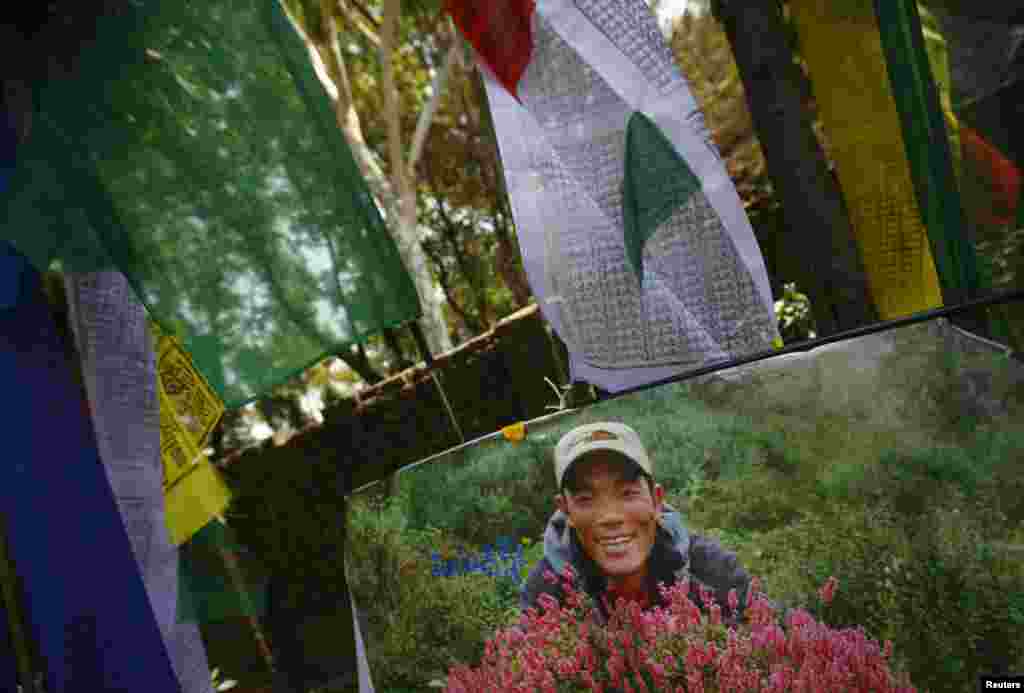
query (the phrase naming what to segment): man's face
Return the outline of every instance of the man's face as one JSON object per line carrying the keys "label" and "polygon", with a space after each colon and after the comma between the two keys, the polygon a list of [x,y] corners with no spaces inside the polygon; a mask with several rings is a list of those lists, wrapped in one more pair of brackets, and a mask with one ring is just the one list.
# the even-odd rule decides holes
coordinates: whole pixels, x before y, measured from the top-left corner
{"label": "man's face", "polygon": [[655,484],[653,496],[647,482],[642,476],[631,482],[624,479],[625,464],[616,452],[596,451],[577,461],[573,467],[577,481],[577,491],[556,496],[557,507],[567,514],[587,555],[596,562],[606,576],[617,579],[646,576],[647,561],[655,540],[658,517],[662,509],[664,490]]}

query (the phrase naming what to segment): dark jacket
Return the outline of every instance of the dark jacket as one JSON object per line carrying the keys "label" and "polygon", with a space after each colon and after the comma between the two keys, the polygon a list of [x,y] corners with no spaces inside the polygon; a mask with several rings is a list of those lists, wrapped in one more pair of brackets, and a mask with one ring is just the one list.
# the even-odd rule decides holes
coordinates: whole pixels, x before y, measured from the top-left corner
{"label": "dark jacket", "polygon": [[[679,513],[665,503],[657,530],[655,543],[650,557],[648,586],[653,605],[666,605],[656,587],[661,582],[669,586],[689,576],[691,583],[691,600],[703,608],[698,598],[698,584],[703,584],[714,591],[716,601],[722,608],[723,621],[731,625],[741,618],[750,577],[738,563],[735,555],[724,549],[714,540],[689,533],[683,525]],[[522,612],[531,607],[540,608],[537,600],[545,592],[562,602],[563,594],[560,585],[552,585],[544,579],[545,571],[550,570],[558,574],[568,562],[579,577],[577,582],[597,603],[595,618],[601,624],[606,623],[608,615],[601,598],[606,591],[607,581],[596,564],[584,553],[573,529],[569,528],[565,514],[557,510],[549,521],[544,537],[545,556],[532,570],[521,592],[520,607]],[[732,614],[727,603],[728,592],[735,587],[741,604],[737,614]]]}

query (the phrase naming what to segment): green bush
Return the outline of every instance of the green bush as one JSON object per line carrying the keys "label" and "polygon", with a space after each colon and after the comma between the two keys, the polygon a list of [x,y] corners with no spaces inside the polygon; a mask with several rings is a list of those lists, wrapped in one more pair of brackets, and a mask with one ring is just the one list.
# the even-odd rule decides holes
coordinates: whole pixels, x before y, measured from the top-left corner
{"label": "green bush", "polygon": [[959,447],[945,446],[938,446],[908,454],[886,454],[879,460],[883,470],[895,481],[916,484],[924,480],[930,480],[943,485],[956,486],[969,495],[974,493],[980,480],[991,471],[990,460],[985,456],[979,456],[970,451]]}
{"label": "green bush", "polygon": [[981,459],[978,487],[978,496],[991,506],[997,508],[1005,515],[1003,519],[1004,525],[1010,528],[1017,527],[1024,527],[1024,463],[1024,432],[1013,430],[985,432],[976,436],[971,449],[972,459]]}
{"label": "green bush", "polygon": [[443,679],[449,667],[455,661],[478,662],[483,653],[483,644],[497,629],[510,623],[513,613],[495,589],[493,579],[480,575],[468,575],[446,578],[435,578],[430,575],[428,566],[425,572],[403,579],[398,597],[398,608],[372,614],[378,618],[371,619],[367,636],[368,654],[377,686],[421,686],[433,679]]}
{"label": "green bush", "polygon": [[838,460],[820,470],[817,486],[822,495],[835,501],[859,503],[872,503],[884,497],[905,514],[919,514],[936,505],[948,503],[948,490],[955,489],[970,498],[988,497],[986,503],[998,503],[1012,525],[1024,521],[1024,467],[1020,466],[1022,443],[1021,434],[1015,431],[981,431],[966,441],[963,446],[937,445],[901,446],[879,451],[876,457],[857,457]]}
{"label": "green bush", "polygon": [[[996,669],[1000,663],[1011,668],[1023,656],[1024,626],[1019,595],[1024,593],[1024,575],[994,554],[981,529],[984,521],[959,508],[934,508],[910,519],[883,506],[874,508],[846,506],[827,513],[809,515],[795,524],[758,536],[761,559],[746,565],[751,572],[763,575],[770,597],[789,606],[803,606],[834,628],[863,625],[871,637],[893,640],[920,691],[967,691],[978,673]],[[832,605],[822,610],[813,590],[832,574],[841,581]]]}
{"label": "green bush", "polygon": [[779,528],[760,536],[760,559],[748,567],[749,571],[763,575],[771,598],[787,605],[805,607],[820,617],[814,590],[832,575],[840,579],[840,587],[830,611],[830,625],[863,625],[874,638],[895,638],[896,626],[892,616],[893,596],[888,577],[893,565],[898,563],[903,551],[901,537],[883,510],[867,510],[844,507],[808,514],[792,525]]}
{"label": "green bush", "polygon": [[908,559],[894,579],[900,606],[900,648],[908,657],[915,683],[934,692],[968,690],[979,673],[994,671],[1001,666],[1012,669],[1024,654],[1024,624],[1018,617],[1020,596],[1024,591],[1024,578],[1019,571],[1007,572],[1006,561],[998,560],[983,534],[979,522],[955,508],[935,510],[925,515],[910,535]]}
{"label": "green bush", "polygon": [[[487,455],[481,459],[471,459],[466,465],[442,470],[436,466],[426,465],[401,475],[403,490],[408,492],[408,526],[415,528],[437,527],[450,532],[469,542],[480,545],[491,543],[499,536],[540,536],[554,508],[554,482],[551,464],[546,457],[552,444],[535,436],[515,445],[510,443],[487,448]],[[436,502],[438,498],[445,498],[443,503]]]}
{"label": "green bush", "polygon": [[482,654],[483,643],[496,629],[510,622],[518,610],[518,596],[514,587],[479,574],[450,577],[432,576],[431,548],[450,554],[457,545],[476,553],[476,547],[466,547],[463,542],[438,530],[382,531],[365,523],[349,529],[352,533],[346,562],[353,593],[367,615],[368,631],[364,635],[375,684],[382,689],[398,686],[421,686],[434,678],[443,679],[452,661],[477,661]]}
{"label": "green bush", "polygon": [[751,470],[746,476],[730,480],[724,479],[704,483],[699,494],[692,497],[689,503],[687,516],[691,522],[700,527],[747,531],[766,531],[792,524],[819,505],[820,501],[809,490],[792,480],[773,472],[759,468]]}

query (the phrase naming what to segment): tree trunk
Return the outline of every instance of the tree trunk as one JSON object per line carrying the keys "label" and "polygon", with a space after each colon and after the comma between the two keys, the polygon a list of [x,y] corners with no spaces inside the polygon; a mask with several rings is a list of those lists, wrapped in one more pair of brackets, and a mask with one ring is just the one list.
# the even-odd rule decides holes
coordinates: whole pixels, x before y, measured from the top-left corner
{"label": "tree trunk", "polygon": [[790,252],[806,253],[800,265],[806,268],[804,277],[794,277],[809,295],[820,337],[873,322],[878,319],[850,222],[845,213],[841,193],[829,171],[822,148],[814,133],[810,117],[803,105],[800,84],[805,79],[796,63],[778,0],[715,0],[712,6],[715,17],[723,24],[743,82],[746,99],[771,177],[779,193],[788,228]]}
{"label": "tree trunk", "polygon": [[[393,168],[391,181],[384,173],[364,139],[359,115],[354,106],[349,78],[338,40],[338,27],[334,18],[336,0],[322,0],[321,9],[325,31],[322,39],[303,33],[318,73],[334,103],[336,119],[348,143],[361,172],[384,215],[387,225],[395,240],[404,264],[413,277],[423,310],[422,325],[429,344],[436,353],[451,350],[452,346],[441,307],[444,300],[437,295],[426,259],[419,245],[416,211],[415,191],[409,183],[404,164]],[[392,32],[382,31],[381,43],[382,57],[388,56],[385,83],[390,76],[390,58],[393,45]],[[396,107],[394,114],[395,125],[398,117]],[[393,77],[390,92],[394,94]]]}
{"label": "tree trunk", "polygon": [[434,286],[428,262],[420,245],[415,188],[409,175],[403,151],[397,89],[394,74],[393,53],[398,47],[398,28],[402,0],[385,0],[380,34],[385,116],[387,124],[392,187],[398,198],[398,217],[389,219],[394,228],[400,252],[414,278],[423,309],[422,327],[429,347],[435,353],[447,352],[453,348],[442,309],[442,300]]}

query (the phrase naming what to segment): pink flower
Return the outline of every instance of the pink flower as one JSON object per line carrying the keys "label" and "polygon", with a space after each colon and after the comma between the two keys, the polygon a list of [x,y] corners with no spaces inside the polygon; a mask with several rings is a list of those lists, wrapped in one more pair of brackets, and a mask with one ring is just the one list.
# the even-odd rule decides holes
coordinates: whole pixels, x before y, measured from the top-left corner
{"label": "pink flower", "polygon": [[789,613],[787,618],[788,624],[791,629],[797,629],[806,625],[814,622],[813,618],[809,613],[802,609],[795,609]]}
{"label": "pink flower", "polygon": [[558,602],[552,595],[544,593],[538,597],[538,601],[545,612],[551,612],[556,611],[560,608]]}
{"label": "pink flower", "polygon": [[709,609],[710,615],[710,620],[712,625],[717,626],[721,625],[721,607],[716,604],[712,604]]}
{"label": "pink flower", "polygon": [[818,592],[820,598],[826,605],[831,603],[833,599],[835,591],[838,585],[838,581],[834,576],[829,578],[825,585]]}
{"label": "pink flower", "polygon": [[727,602],[729,607],[732,612],[735,612],[738,606],[739,601],[736,589],[730,589],[728,596]]}
{"label": "pink flower", "polygon": [[[854,693],[910,693],[914,690],[904,676],[897,678],[889,670],[892,642],[881,646],[859,629],[833,630],[804,611],[791,611],[786,620],[789,631],[783,631],[773,610],[759,590],[755,578],[747,593],[748,621],[723,632],[721,628],[721,609],[709,589],[698,586],[698,598],[706,603],[707,618],[690,598],[688,581],[659,587],[668,607],[644,611],[637,604],[621,600],[610,606],[607,625],[596,624],[593,613],[582,607],[581,594],[574,584],[563,583],[567,593],[563,605],[550,595],[538,599],[542,610],[530,609],[518,620],[518,628],[499,632],[485,644],[483,663],[476,669],[456,665],[449,672],[446,689],[454,693],[553,693],[562,684],[573,690],[606,691],[610,687],[634,693],[703,692],[705,676],[710,675],[718,691],[760,691],[764,693],[796,693],[800,691],[844,690]],[[818,593],[827,604],[833,597],[838,581],[832,577]],[[731,610],[741,603],[736,592],[731,590],[726,601]],[[572,572],[562,571],[563,580]]]}

